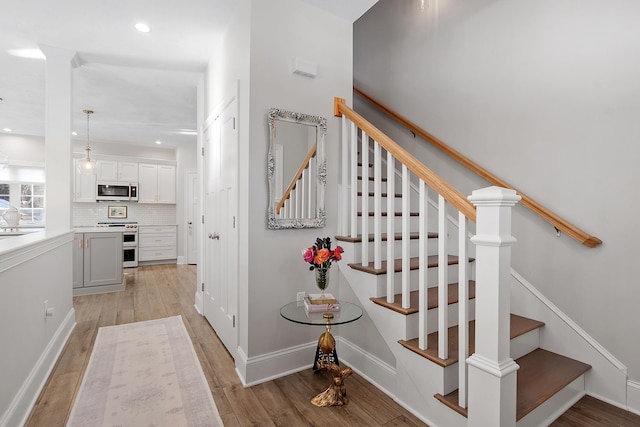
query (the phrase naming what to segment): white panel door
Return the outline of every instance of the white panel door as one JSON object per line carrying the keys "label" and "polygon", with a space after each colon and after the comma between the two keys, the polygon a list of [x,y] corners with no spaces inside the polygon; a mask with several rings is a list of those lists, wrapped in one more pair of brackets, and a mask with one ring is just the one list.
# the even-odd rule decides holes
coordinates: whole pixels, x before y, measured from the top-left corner
{"label": "white panel door", "polygon": [[206,257],[203,265],[205,281],[204,292],[204,314],[232,356],[235,357],[238,342],[236,320],[238,301],[238,253],[237,208],[238,131],[236,125],[237,102],[235,97],[228,103],[209,129],[205,133],[205,246]]}

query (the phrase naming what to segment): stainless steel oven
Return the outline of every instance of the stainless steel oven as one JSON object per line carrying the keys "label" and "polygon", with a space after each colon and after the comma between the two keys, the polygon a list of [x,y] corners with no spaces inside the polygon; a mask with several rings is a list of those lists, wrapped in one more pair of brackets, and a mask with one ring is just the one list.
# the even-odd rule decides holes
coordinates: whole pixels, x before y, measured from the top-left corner
{"label": "stainless steel oven", "polygon": [[98,227],[112,228],[122,230],[123,236],[123,268],[138,267],[138,224],[135,222],[98,222]]}

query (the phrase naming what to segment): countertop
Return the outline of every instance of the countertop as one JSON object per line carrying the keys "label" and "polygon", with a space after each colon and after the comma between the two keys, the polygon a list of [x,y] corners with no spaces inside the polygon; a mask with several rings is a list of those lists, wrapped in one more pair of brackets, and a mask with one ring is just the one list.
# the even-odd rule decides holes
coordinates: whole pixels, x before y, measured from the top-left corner
{"label": "countertop", "polygon": [[105,227],[74,227],[73,230],[77,233],[90,233],[88,232],[95,233],[114,232],[118,232],[131,231],[128,229],[126,230],[122,227],[115,227],[111,228]]}

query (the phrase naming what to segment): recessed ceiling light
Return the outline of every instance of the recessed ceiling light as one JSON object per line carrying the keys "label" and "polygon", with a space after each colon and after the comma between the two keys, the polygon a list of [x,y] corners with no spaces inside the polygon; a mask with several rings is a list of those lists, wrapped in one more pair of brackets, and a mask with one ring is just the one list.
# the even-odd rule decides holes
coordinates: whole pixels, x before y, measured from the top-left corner
{"label": "recessed ceiling light", "polygon": [[163,143],[162,142],[158,140],[156,140],[155,143],[159,145]]}
{"label": "recessed ceiling light", "polygon": [[78,136],[78,133],[74,131],[72,133],[73,136]]}
{"label": "recessed ceiling light", "polygon": [[11,49],[7,51],[10,55],[23,58],[36,59],[46,60],[46,57],[41,50],[36,48],[30,49]]}
{"label": "recessed ceiling light", "polygon": [[140,32],[144,33],[148,33],[151,31],[151,27],[148,25],[142,22],[139,22],[135,24],[135,28]]}
{"label": "recessed ceiling light", "polygon": [[12,132],[12,129],[8,128],[3,128],[2,131],[5,132]]}

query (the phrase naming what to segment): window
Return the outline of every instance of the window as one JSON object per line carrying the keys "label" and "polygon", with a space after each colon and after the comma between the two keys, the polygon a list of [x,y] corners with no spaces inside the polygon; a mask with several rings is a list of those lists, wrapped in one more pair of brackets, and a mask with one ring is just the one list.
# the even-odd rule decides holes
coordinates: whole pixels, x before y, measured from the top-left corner
{"label": "window", "polygon": [[10,207],[10,191],[9,184],[4,183],[0,183],[0,214],[3,214],[6,209]]}
{"label": "window", "polygon": [[0,183],[0,217],[11,206],[15,206],[19,211],[21,215],[21,225],[44,225],[45,215],[44,197],[45,193],[45,185],[41,183],[15,183]]}

